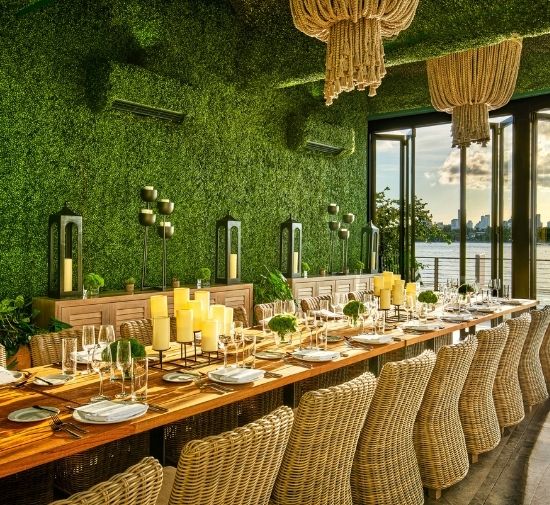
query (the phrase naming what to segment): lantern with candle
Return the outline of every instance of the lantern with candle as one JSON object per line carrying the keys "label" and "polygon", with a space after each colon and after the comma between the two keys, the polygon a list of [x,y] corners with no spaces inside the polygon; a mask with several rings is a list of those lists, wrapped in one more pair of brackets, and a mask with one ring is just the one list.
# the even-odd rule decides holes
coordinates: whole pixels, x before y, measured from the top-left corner
{"label": "lantern with candle", "polygon": [[302,271],[302,223],[295,220],[291,216],[280,225],[280,259],[279,257],[280,271],[288,278],[301,277]]}
{"label": "lantern with candle", "polygon": [[215,277],[216,283],[227,284],[235,284],[240,283],[241,269],[241,222],[233,218],[229,213],[224,217],[216,222],[216,246]]}
{"label": "lantern with candle", "polygon": [[369,221],[366,226],[363,227],[361,233],[361,256],[365,265],[366,273],[377,273],[379,269],[379,251],[380,235],[379,228],[374,225],[372,221]]}
{"label": "lantern with candle", "polygon": [[48,243],[49,249],[48,290],[50,296],[58,298],[82,294],[82,216],[77,214],[70,209],[66,201],[64,207],[58,212],[49,216],[49,239]]}
{"label": "lantern with candle", "polygon": [[146,204],[146,208],[141,208],[138,217],[139,222],[144,228],[144,235],[143,258],[141,282],[141,289],[145,289],[145,282],[147,271],[148,245],[148,228],[156,223],[156,216],[151,208],[151,203],[157,199],[157,190],[152,186],[146,186],[141,188],[140,193],[141,200]]}

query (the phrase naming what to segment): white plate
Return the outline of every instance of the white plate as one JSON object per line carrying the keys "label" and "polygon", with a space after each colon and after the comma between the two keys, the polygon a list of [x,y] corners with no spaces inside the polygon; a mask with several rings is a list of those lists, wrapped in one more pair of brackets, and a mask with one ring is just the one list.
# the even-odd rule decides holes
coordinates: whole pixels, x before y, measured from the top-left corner
{"label": "white plate", "polygon": [[265,371],[258,369],[249,369],[250,372],[254,371],[258,373],[254,374],[251,373],[248,377],[243,377],[236,380],[233,378],[227,378],[222,375],[217,375],[215,372],[217,371],[208,372],[208,376],[212,381],[217,382],[224,384],[228,384],[235,385],[251,383],[255,381],[263,378]]}
{"label": "white plate", "polygon": [[144,405],[144,410],[124,419],[120,419],[107,421],[96,421],[87,419],[82,416],[78,410],[73,410],[73,418],[77,421],[88,424],[113,424],[127,421],[135,419],[141,417],[147,413],[148,407],[147,405]]}
{"label": "white plate", "polygon": [[[42,377],[55,386],[62,385],[72,379],[73,379],[73,375],[55,374],[51,375],[46,375]],[[41,381],[39,377],[35,377],[33,383],[39,386],[51,386],[48,383]]]}
{"label": "white plate", "polygon": [[184,372],[171,372],[163,375],[162,379],[169,382],[180,383],[185,383],[190,382],[200,377],[197,375]]}
{"label": "white plate", "polygon": [[36,409],[32,407],[20,409],[12,412],[8,415],[8,419],[15,422],[35,422],[44,420],[49,419],[51,414],[57,414],[61,411],[55,407],[47,406],[43,406],[52,411],[51,413],[44,410]]}
{"label": "white plate", "polygon": [[393,338],[389,335],[360,335],[352,337],[351,338],[352,341],[356,341],[360,343],[367,344],[388,344],[393,342]]}
{"label": "white plate", "polygon": [[255,357],[260,359],[269,360],[278,360],[284,358],[285,354],[285,353],[277,351],[259,351],[255,353]]}
{"label": "white plate", "polygon": [[341,356],[339,352],[312,349],[308,350],[296,351],[292,353],[293,357],[300,360],[314,362],[324,362],[331,361]]}

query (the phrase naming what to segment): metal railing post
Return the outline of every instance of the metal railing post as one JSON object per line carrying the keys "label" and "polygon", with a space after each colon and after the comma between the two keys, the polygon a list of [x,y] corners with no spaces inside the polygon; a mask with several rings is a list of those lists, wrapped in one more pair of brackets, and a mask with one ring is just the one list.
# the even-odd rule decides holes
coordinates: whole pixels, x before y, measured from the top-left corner
{"label": "metal railing post", "polygon": [[438,287],[439,281],[438,282],[439,276],[439,259],[440,258],[436,257],[434,259],[434,291],[438,291]]}

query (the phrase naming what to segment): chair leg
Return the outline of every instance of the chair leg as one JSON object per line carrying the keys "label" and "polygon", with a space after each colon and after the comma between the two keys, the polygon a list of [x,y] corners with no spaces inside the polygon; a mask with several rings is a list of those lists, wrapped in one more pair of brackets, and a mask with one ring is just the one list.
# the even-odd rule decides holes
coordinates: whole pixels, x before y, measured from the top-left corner
{"label": "chair leg", "polygon": [[433,489],[429,488],[428,490],[428,494],[429,498],[434,499],[432,500],[437,500],[441,498],[441,489]]}
{"label": "chair leg", "polygon": [[470,462],[472,464],[474,464],[478,462],[478,459],[479,455],[477,454],[469,454]]}

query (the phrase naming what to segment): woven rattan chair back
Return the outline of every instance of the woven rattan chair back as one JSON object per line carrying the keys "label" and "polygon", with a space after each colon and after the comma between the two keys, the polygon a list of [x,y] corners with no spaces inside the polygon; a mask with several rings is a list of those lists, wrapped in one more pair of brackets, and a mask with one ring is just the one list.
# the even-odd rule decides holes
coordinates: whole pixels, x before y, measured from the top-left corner
{"label": "woven rattan chair back", "polygon": [[[547,389],[550,393],[550,325],[548,325],[544,336],[540,350],[539,355],[544,377],[547,387]],[[545,311],[548,307],[550,306],[545,306]]]}
{"label": "woven rattan chair back", "polygon": [[67,499],[56,501],[49,505],[155,505],[162,483],[162,468],[159,462],[151,457],[147,457],[124,472],[114,476],[107,481],[97,484],[86,491],[74,494]]}
{"label": "woven rattan chair back", "polygon": [[243,323],[243,327],[245,328],[249,327],[249,325],[247,313],[246,308],[243,306],[237,306],[239,307],[234,307],[233,312],[233,321],[236,322],[241,322]]}
{"label": "woven rattan chair back", "polygon": [[6,367],[6,351],[4,346],[0,344],[0,366],[5,367]]}
{"label": "woven rattan chair back", "polygon": [[275,306],[275,303],[264,303],[260,304],[256,304],[254,307],[254,315],[256,323],[260,323],[262,320],[266,319],[267,315],[266,313],[268,309],[269,310],[271,311],[271,315],[273,315],[273,310]]}
{"label": "woven rattan chair back", "polygon": [[[152,319],[141,319],[139,320],[132,320],[121,323],[120,328],[120,334],[121,338],[132,338],[137,340],[145,346],[152,345]],[[176,321],[176,317],[170,317],[170,340],[175,341],[177,336]]]}
{"label": "woven rattan chair back", "polygon": [[320,390],[307,392],[301,399],[297,410],[291,435],[275,485],[271,501],[272,505],[352,505],[350,478],[354,452],[376,385],[376,378],[370,373],[366,373],[343,384]]}
{"label": "woven rattan chair back", "polygon": [[413,428],[425,389],[435,364],[436,356],[432,351],[425,351],[417,357],[401,361],[386,363],[382,369],[358,444],[354,459],[351,478],[351,485],[354,505],[413,505],[425,503],[421,478],[413,442]]}
{"label": "woven rattan chair back", "polygon": [[500,442],[500,430],[492,394],[493,387],[498,366],[508,335],[508,328],[504,323],[494,328],[479,331],[476,336],[478,340],[478,346],[475,354],[459,401],[459,414],[465,436],[467,448],[472,462],[476,462],[478,455],[494,448]]}
{"label": "woven rattan chair back", "polygon": [[460,420],[458,408],[459,398],[477,347],[477,339],[473,337],[457,344],[445,346],[439,350],[435,366],[427,386],[414,426],[414,443],[423,484],[427,488],[438,498],[440,491],[462,480],[468,472],[469,464],[465,439]]}
{"label": "woven rattan chair back", "polygon": [[330,302],[332,298],[331,295],[321,295],[314,297],[309,297],[301,299],[301,307],[304,312],[306,312],[309,310],[320,310],[320,300],[327,300]]}
{"label": "woven rattan chair back", "polygon": [[365,300],[364,299],[365,295],[369,294],[370,292],[366,290],[350,292],[348,292],[348,301],[356,300],[361,301]]}
{"label": "woven rattan chair back", "polygon": [[169,505],[228,505],[267,505],[292,429],[293,415],[291,408],[284,406],[252,423],[223,434],[189,442],[182,451],[169,501]]}
{"label": "woven rattan chair back", "polygon": [[548,391],[540,359],[540,351],[544,337],[550,321],[550,307],[545,307],[543,310],[531,310],[531,323],[529,329],[521,355],[518,369],[519,379],[521,389],[525,408],[529,409],[533,406],[542,402],[548,398]]}
{"label": "woven rattan chair back", "polygon": [[519,379],[518,371],[522,350],[530,327],[531,317],[530,313],[524,313],[519,317],[510,319],[506,321],[509,330],[509,334],[498,366],[493,389],[493,398],[498,419],[501,430],[506,427],[518,424],[524,417],[524,412],[523,399]]}
{"label": "woven rattan chair back", "polygon": [[81,330],[71,328],[57,332],[38,334],[31,336],[30,342],[31,362],[33,367],[47,365],[54,363],[61,362],[62,356],[62,348],[61,339],[67,337],[76,337],[78,348],[81,349]]}

